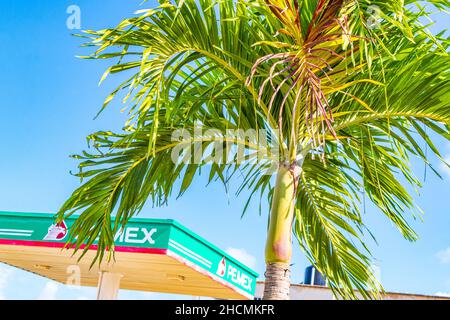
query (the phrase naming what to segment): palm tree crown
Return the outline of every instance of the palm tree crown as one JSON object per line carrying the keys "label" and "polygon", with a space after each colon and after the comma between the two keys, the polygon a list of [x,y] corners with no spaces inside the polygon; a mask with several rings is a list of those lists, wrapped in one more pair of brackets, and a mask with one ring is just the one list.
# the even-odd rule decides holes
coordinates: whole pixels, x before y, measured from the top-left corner
{"label": "palm tree crown", "polygon": [[[417,188],[422,184],[410,169],[410,157],[420,157],[431,169],[430,152],[442,157],[430,137],[437,135],[449,139],[450,107],[448,40],[443,38],[443,33],[434,36],[421,24],[428,10],[411,0],[370,1],[366,0],[220,0],[175,0],[160,3],[157,8],[138,11],[136,16],[122,21],[116,28],[97,31],[86,31],[87,45],[96,49],[89,59],[118,59],[103,76],[122,72],[129,77],[106,100],[103,110],[114,97],[124,92],[124,102],[129,108],[129,119],[122,133],[98,132],[88,138],[95,150],[74,156],[81,161],[78,176],[85,180],[60,209],[59,219],[76,212],[81,213],[71,232],[71,240],[78,247],[98,241],[98,260],[114,246],[114,235],[149,201],[158,206],[166,204],[171,194],[183,195],[199,172],[226,184],[235,173],[242,175],[240,191],[249,190],[251,195],[272,203],[272,211],[285,210],[293,215],[284,228],[282,220],[269,229],[269,243],[275,243],[282,233],[293,233],[310,261],[324,274],[335,293],[345,298],[354,298],[353,289],[360,289],[366,299],[376,297],[381,287],[370,271],[371,256],[363,241],[367,232],[361,210],[363,199],[368,198],[411,242],[418,237],[407,220],[411,212],[419,213],[404,181]],[[267,263],[287,262],[290,257],[289,247],[284,260],[273,245],[266,248]],[[426,1],[435,10],[447,10],[449,1]],[[281,168],[285,168],[294,184],[285,183]],[[273,167],[278,173],[280,185],[269,175]],[[244,152],[233,152],[217,146],[234,146]],[[281,203],[292,192],[292,202]],[[272,213],[272,222],[278,218]]]}

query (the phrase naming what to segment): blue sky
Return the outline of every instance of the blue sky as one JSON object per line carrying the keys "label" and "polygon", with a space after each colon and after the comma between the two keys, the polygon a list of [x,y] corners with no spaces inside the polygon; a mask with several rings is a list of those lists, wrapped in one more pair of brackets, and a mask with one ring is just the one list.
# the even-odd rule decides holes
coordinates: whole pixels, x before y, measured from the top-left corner
{"label": "blue sky", "polygon": [[[80,181],[68,173],[76,169],[76,162],[67,156],[86,148],[85,137],[98,129],[120,129],[125,118],[118,103],[112,104],[98,120],[93,119],[103,101],[118,82],[112,77],[98,88],[98,81],[109,63],[102,61],[88,61],[74,58],[89,52],[80,47],[80,39],[73,37],[66,24],[68,6],[74,4],[80,6],[82,29],[99,29],[113,26],[139,8],[140,0],[110,0],[106,1],[72,0],[47,0],[31,1],[1,0],[0,5],[0,62],[0,110],[1,114],[0,139],[2,154],[0,161],[0,211],[55,212]],[[381,280],[386,289],[390,291],[431,294],[450,292],[450,211],[447,200],[450,195],[450,172],[443,171],[444,181],[429,173],[425,185],[416,201],[425,212],[424,221],[412,223],[421,236],[417,243],[407,243],[386,219],[372,208],[367,209],[366,217],[379,243],[369,242],[381,271]],[[212,185],[205,189],[206,179],[199,179],[182,199],[171,201],[168,207],[158,209],[146,208],[141,216],[175,219],[225,250],[230,250],[261,274],[264,273],[264,250],[267,210],[259,217],[257,204],[251,207],[247,216],[240,218],[246,197],[235,198],[233,193],[226,195],[221,185]],[[95,289],[71,289],[31,274],[0,264],[0,299],[31,299],[44,298],[73,299],[95,299]],[[296,245],[293,261],[293,282],[302,282],[304,268],[308,263]],[[122,299],[141,299],[165,297],[154,294],[122,291],[120,295]],[[448,16],[438,16],[435,30],[450,27]],[[450,144],[440,140],[438,144],[450,161]],[[416,164],[417,174],[422,177],[423,165]],[[143,6],[153,6],[156,2],[150,1]]]}

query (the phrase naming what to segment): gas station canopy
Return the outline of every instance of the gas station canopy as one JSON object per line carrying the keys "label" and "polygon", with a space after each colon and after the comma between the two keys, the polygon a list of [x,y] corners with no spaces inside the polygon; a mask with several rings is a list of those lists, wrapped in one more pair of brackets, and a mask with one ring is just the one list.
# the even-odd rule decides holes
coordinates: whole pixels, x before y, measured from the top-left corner
{"label": "gas station canopy", "polygon": [[[79,273],[79,286],[99,286],[99,296],[103,291],[123,289],[210,297],[222,299],[253,299],[255,291],[257,274],[252,270],[199,236],[172,220],[138,219],[131,220],[124,230],[115,235],[115,262],[97,264],[90,268],[92,260],[95,255],[96,245],[92,246],[89,252],[78,262],[79,253],[73,257],[73,250],[63,249],[70,228],[76,218],[70,218],[62,223],[55,224],[53,215],[47,214],[0,212],[0,262],[31,272],[62,283],[72,284],[74,272]],[[114,297],[114,293],[109,295],[105,297]]]}

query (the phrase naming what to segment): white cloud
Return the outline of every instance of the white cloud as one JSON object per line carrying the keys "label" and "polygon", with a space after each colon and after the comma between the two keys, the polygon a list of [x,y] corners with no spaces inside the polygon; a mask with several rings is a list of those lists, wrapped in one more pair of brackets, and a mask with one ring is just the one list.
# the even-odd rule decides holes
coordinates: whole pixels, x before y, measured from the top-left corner
{"label": "white cloud", "polygon": [[436,291],[435,296],[444,297],[449,297],[450,299],[450,292],[437,292]]}
{"label": "white cloud", "polygon": [[[450,176],[450,168],[445,164],[441,162],[440,164],[440,168],[449,178]],[[446,161],[449,165],[450,163],[450,144],[449,142],[446,146],[447,151],[448,151],[444,157],[445,163]]]}
{"label": "white cloud", "polygon": [[5,300],[6,298],[6,294],[5,296],[4,290],[7,288],[9,280],[10,280],[13,273],[14,272],[12,268],[5,266],[0,264],[0,300]]}
{"label": "white cloud", "polygon": [[229,248],[226,251],[227,253],[245,265],[253,269],[255,269],[257,264],[256,259],[255,257],[248,253],[245,249]]}
{"label": "white cloud", "polygon": [[370,268],[371,268],[373,274],[376,280],[381,283],[382,278],[381,275],[381,267],[377,264],[372,264]]}
{"label": "white cloud", "polygon": [[59,286],[56,283],[52,282],[47,282],[44,288],[41,292],[37,300],[56,300],[57,298],[57,294],[59,290]]}
{"label": "white cloud", "polygon": [[[441,162],[440,167],[442,171],[446,174],[447,174],[448,177],[450,177],[450,168],[445,164]],[[450,154],[447,154],[444,158],[445,161],[449,164],[450,164]]]}
{"label": "white cloud", "polygon": [[142,299],[145,300],[156,300],[158,298],[158,294],[151,292],[142,292],[141,295]]}
{"label": "white cloud", "polygon": [[436,256],[440,261],[440,262],[444,264],[449,263],[450,263],[450,247],[437,253]]}

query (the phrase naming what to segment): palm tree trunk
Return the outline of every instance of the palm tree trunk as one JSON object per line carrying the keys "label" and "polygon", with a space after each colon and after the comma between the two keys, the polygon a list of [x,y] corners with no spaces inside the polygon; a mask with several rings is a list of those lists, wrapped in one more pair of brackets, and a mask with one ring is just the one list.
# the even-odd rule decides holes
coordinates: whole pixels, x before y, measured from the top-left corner
{"label": "palm tree trunk", "polygon": [[265,300],[289,300],[290,280],[290,266],[292,251],[292,243],[291,239],[292,233],[292,227],[294,215],[295,193],[300,167],[296,165],[292,166],[281,166],[278,171],[277,180],[274,191],[272,202],[272,206],[266,248],[266,267],[264,297]]}

